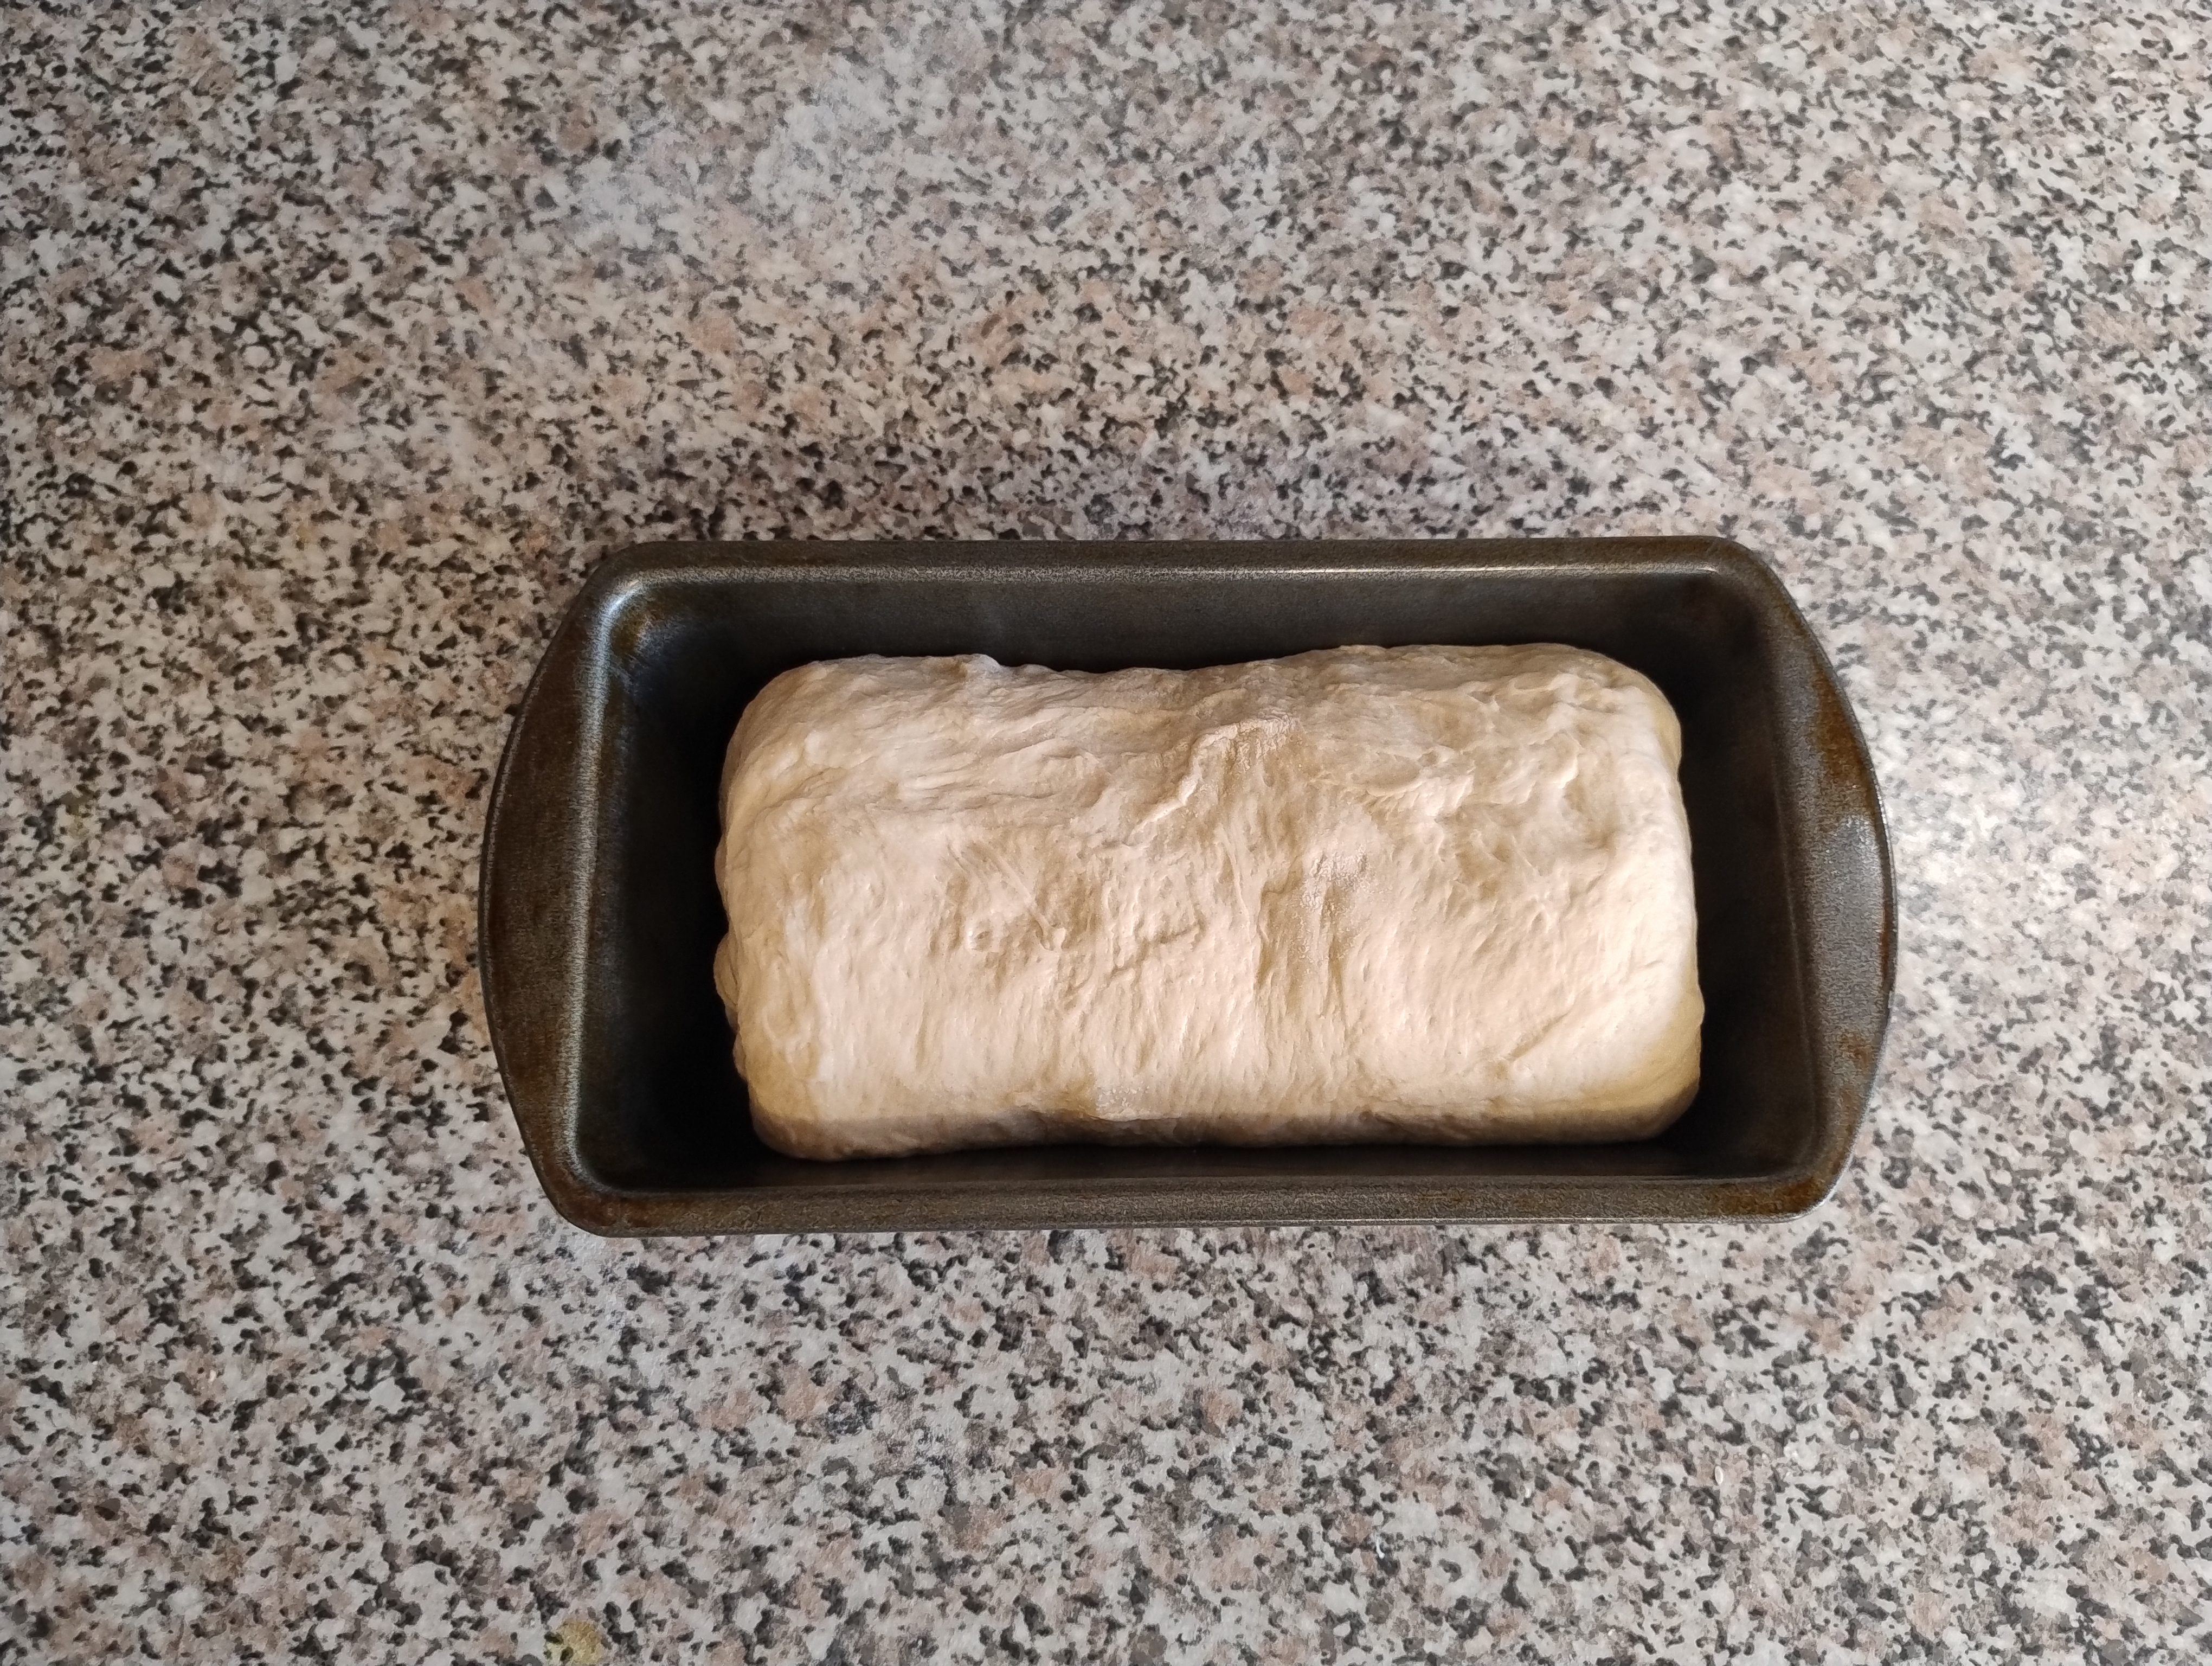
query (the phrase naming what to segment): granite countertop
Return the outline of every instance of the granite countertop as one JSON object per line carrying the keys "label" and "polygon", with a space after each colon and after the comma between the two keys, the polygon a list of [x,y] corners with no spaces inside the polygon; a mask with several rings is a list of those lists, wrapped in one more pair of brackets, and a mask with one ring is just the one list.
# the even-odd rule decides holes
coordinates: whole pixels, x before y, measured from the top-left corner
{"label": "granite countertop", "polygon": [[[0,277],[5,664],[0,982],[0,1661],[978,1661],[2181,1659],[2212,1647],[2212,21],[2198,4],[1957,10],[1261,4],[401,4],[347,17],[280,4],[6,6],[0,19]],[[474,960],[475,862],[504,722],[560,608],[604,554],[641,538],[1711,533],[1765,552],[1839,664],[1888,795],[1903,913],[1900,984],[1875,1104],[1838,1195],[1797,1222],[1724,1228],[1235,1231],[604,1242],[563,1225],[532,1181],[490,1059]]]}

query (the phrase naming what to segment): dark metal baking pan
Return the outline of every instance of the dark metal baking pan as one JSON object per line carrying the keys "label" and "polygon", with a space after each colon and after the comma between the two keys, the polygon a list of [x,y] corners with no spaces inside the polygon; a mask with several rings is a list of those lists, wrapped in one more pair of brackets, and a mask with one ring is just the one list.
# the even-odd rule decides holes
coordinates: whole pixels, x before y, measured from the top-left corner
{"label": "dark metal baking pan", "polygon": [[[1112,544],[795,544],[640,546],[602,564],[564,617],[517,714],[490,804],[481,903],[484,991],[497,1056],[528,1152],[555,1206],[584,1228],[614,1234],[1281,1223],[1742,1218],[1793,1214],[1821,1200],[1841,1173],[1871,1086],[1893,980],[1893,903],[1885,829],[1867,751],[1830,666],[1777,579],[1747,550],[1716,539],[1587,541]],[[1140,1148],[1066,1146],[831,1164],[781,1157],[756,1140],[710,966],[725,921],[713,878],[719,764],[741,708],[774,674],[817,658],[969,652],[1072,670],[1225,664],[1343,644],[1544,642],[1598,649],[1651,676],[1680,716],[1707,1015],[1699,1095],[1667,1134],[1637,1144],[1510,1147]]]}

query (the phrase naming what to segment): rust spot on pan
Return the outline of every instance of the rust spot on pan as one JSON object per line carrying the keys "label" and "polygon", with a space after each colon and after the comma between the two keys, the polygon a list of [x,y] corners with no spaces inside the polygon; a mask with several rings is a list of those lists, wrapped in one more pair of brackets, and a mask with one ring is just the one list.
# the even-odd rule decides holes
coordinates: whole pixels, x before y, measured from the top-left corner
{"label": "rust spot on pan", "polygon": [[1831,830],[1835,822],[1844,815],[1862,813],[1856,787],[1868,775],[1869,768],[1863,744],[1847,709],[1824,678],[1816,691],[1816,703],[1807,736],[1812,751],[1818,760],[1824,787],[1820,800],[1823,833]]}
{"label": "rust spot on pan", "polygon": [[1839,1032],[1836,1039],[1837,1049],[1858,1074],[1864,1077],[1873,1071],[1876,1055],[1876,1043],[1871,1037],[1856,1029],[1844,1029]]}

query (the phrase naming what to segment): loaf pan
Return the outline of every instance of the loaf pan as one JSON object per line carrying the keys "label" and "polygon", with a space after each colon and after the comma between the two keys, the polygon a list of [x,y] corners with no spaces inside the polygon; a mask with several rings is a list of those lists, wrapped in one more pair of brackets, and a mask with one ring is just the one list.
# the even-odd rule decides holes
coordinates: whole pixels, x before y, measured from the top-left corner
{"label": "loaf pan", "polygon": [[[491,800],[482,879],[483,984],[496,1055],[528,1152],[556,1207],[580,1227],[609,1234],[1328,1223],[1741,1219],[1797,1213],[1826,1196],[1841,1174],[1872,1085],[1893,979],[1893,902],[1886,832],[1867,751],[1831,666],[1777,579],[1741,546],[1709,538],[1584,541],[1078,544],[839,543],[641,545],[600,565],[562,619],[515,718]],[[1706,1015],[1700,1092],[1671,1129],[1650,1141],[1591,1146],[1144,1148],[1066,1146],[830,1164],[781,1157],[756,1140],[710,966],[726,924],[714,879],[719,765],[745,703],[773,675],[809,660],[848,655],[985,653],[1002,661],[1085,670],[1227,664],[1336,645],[1560,642],[1606,653],[1651,677],[1680,716]]]}

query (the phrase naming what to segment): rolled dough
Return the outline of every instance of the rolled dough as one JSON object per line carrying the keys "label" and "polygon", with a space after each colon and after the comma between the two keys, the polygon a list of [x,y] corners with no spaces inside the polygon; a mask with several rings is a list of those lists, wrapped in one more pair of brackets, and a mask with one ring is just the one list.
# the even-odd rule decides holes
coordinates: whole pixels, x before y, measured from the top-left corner
{"label": "rolled dough", "polygon": [[1665,697],[1642,675],[1598,654],[1561,647],[1345,648],[1193,672],[1060,672],[983,658],[854,659],[807,665],[777,678],[745,709],[726,757],[718,875],[731,926],[714,968],[761,1137],[787,1154],[836,1158],[1062,1140],[1166,1142],[1550,1141],[1638,1139],[1664,1128],[1696,1091],[1701,1018],[1688,830],[1676,777],[1680,731]]}

